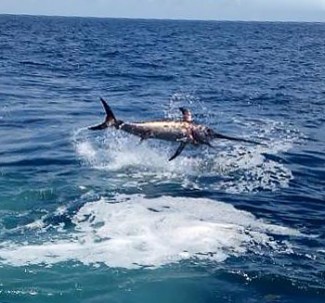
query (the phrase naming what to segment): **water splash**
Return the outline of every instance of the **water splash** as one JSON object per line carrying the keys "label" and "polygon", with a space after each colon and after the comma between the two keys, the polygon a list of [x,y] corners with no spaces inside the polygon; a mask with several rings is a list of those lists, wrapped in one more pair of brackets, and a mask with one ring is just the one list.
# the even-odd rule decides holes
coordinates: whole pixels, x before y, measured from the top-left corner
{"label": "water splash", "polygon": [[[267,144],[264,146],[250,145],[226,141],[215,142],[216,148],[199,147],[199,148],[188,147],[181,156],[169,163],[168,159],[177,147],[172,143],[150,140],[139,144],[139,139],[124,133],[111,129],[104,133],[91,133],[92,137],[86,132],[80,131],[75,134],[73,139],[77,153],[81,160],[95,169],[107,171],[143,184],[143,180],[149,178],[150,182],[163,183],[167,181],[179,183],[184,187],[188,187],[204,189],[216,189],[232,193],[253,192],[264,190],[276,190],[280,188],[287,187],[293,176],[289,168],[284,165],[281,160],[281,153],[285,152],[291,148],[299,136],[298,132],[281,123],[270,121],[253,121],[235,121],[239,126],[243,127],[254,137]],[[209,182],[200,180],[208,178]]]}

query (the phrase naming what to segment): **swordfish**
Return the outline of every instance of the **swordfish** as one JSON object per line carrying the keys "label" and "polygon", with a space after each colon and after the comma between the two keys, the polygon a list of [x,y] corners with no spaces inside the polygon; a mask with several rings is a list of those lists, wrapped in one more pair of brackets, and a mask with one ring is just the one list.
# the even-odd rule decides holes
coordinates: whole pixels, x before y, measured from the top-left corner
{"label": "swordfish", "polygon": [[223,139],[256,144],[260,144],[260,143],[250,140],[228,136],[217,133],[212,129],[204,125],[193,122],[191,112],[187,109],[183,107],[178,108],[182,114],[182,120],[165,120],[141,122],[125,122],[116,118],[111,108],[103,98],[100,99],[106,114],[104,122],[94,126],[89,127],[90,130],[100,130],[112,127],[118,130],[121,130],[136,136],[140,137],[140,142],[147,139],[158,139],[168,141],[178,142],[179,145],[176,151],[168,160],[171,161],[180,155],[186,146],[190,144],[195,146],[202,145],[207,145],[212,147],[211,142],[216,139]]}

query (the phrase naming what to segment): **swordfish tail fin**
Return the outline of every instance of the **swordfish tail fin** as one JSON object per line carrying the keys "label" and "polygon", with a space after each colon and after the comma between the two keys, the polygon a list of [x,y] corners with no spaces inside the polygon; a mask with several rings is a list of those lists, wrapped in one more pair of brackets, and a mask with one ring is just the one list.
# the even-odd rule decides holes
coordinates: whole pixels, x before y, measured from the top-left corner
{"label": "swordfish tail fin", "polygon": [[237,138],[233,137],[220,134],[216,133],[214,133],[214,138],[219,139],[224,139],[234,141],[243,142],[259,145],[264,145],[264,144],[251,140],[249,140],[241,138]]}
{"label": "swordfish tail fin", "polygon": [[105,120],[103,123],[87,128],[90,130],[101,130],[106,128],[112,126],[117,128],[120,123],[119,122],[121,121],[117,121],[115,117],[113,112],[110,107],[107,103],[103,98],[100,98],[100,100],[102,104],[106,114]]}

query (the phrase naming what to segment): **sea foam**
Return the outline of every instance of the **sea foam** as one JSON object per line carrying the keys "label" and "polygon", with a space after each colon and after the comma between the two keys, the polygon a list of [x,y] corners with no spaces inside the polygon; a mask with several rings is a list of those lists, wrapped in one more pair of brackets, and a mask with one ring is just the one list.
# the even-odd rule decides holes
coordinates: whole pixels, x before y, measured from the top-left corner
{"label": "sea foam", "polygon": [[112,199],[102,198],[97,201],[87,203],[73,216],[72,221],[75,225],[73,232],[57,236],[52,239],[37,244],[5,242],[1,245],[0,254],[0,262],[16,266],[22,266],[30,264],[47,265],[70,261],[80,262],[85,265],[104,264],[110,267],[135,268],[144,266],[154,268],[168,264],[190,259],[200,262],[206,260],[217,262],[221,262],[232,256],[237,257],[255,249],[259,254],[269,250],[276,251],[283,249],[287,249],[289,244],[285,241],[274,240],[275,235],[281,235],[285,237],[300,235],[299,231],[285,227],[267,223],[254,217],[251,213],[237,209],[231,205],[225,203],[203,198],[181,198],[165,196],[150,199],[140,195],[118,195]]}

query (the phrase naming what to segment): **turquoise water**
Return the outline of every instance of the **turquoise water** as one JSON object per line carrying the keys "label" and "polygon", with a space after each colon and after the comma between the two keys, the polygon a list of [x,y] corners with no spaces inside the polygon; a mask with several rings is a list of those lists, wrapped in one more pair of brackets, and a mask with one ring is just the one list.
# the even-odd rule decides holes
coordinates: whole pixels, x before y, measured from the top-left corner
{"label": "turquoise water", "polygon": [[[321,302],[325,300],[325,253],[324,243],[325,152],[324,51],[323,39],[325,28],[323,24],[121,20],[109,19],[9,16],[1,15],[0,20],[0,138],[0,302]],[[180,157],[171,162],[167,161],[177,148],[177,144],[148,140],[139,145],[139,138],[111,129],[100,132],[89,132],[86,127],[103,121],[103,112],[99,100],[100,96],[107,99],[117,117],[126,121],[145,121],[164,118],[180,119],[179,106],[189,107],[196,121],[210,126],[220,133],[259,141],[265,145],[259,146],[227,141],[215,141],[213,147],[186,148]]]}

